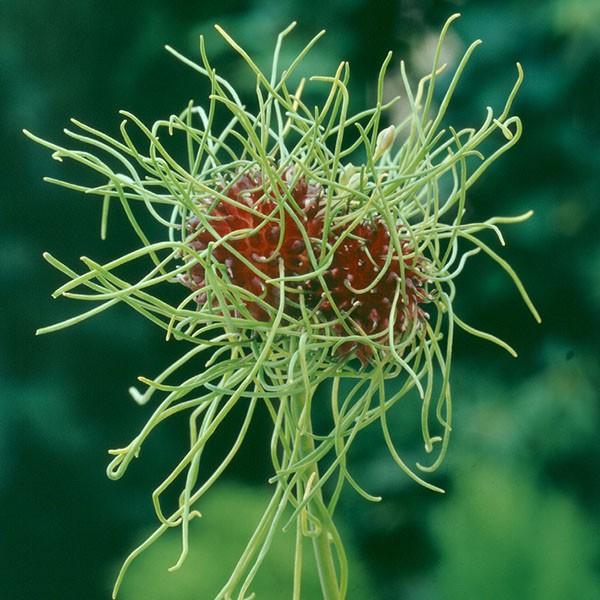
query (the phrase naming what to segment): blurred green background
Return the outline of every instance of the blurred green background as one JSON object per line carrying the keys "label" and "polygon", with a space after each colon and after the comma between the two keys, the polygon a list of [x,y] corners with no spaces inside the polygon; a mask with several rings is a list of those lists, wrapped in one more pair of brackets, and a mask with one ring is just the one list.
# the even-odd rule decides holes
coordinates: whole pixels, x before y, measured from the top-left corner
{"label": "blurred green background", "polygon": [[[118,129],[120,107],[130,110],[148,122],[181,110],[190,98],[203,103],[206,91],[195,74],[163,51],[164,42],[196,57],[198,33],[207,33],[209,51],[217,68],[242,83],[241,64],[211,30],[218,21],[256,57],[266,60],[278,31],[295,18],[299,21],[292,48],[326,27],[328,34],[311,55],[315,70],[328,73],[342,58],[350,60],[355,107],[372,101],[377,70],[387,50],[407,59],[412,74],[422,73],[441,23],[454,11],[464,13],[449,39],[446,58],[451,61],[475,37],[484,39],[458,90],[448,119],[459,124],[479,122],[486,104],[499,107],[514,78],[517,59],[524,65],[526,80],[514,109],[524,121],[524,139],[471,190],[470,214],[474,219],[535,209],[535,219],[506,230],[508,246],[503,252],[529,288],[545,322],[536,326],[504,273],[475,257],[459,280],[458,312],[468,321],[502,336],[520,352],[519,361],[467,335],[457,335],[454,368],[455,427],[447,463],[433,480],[448,489],[444,498],[414,485],[394,467],[376,427],[364,436],[353,456],[355,476],[371,491],[385,496],[382,504],[369,505],[348,490],[338,513],[354,566],[349,599],[600,599],[600,442],[599,431],[600,347],[600,4],[597,0],[483,1],[352,0],[313,4],[300,0],[220,1],[6,0],[0,1],[0,96],[2,189],[0,227],[0,503],[2,514],[0,541],[0,596],[9,600],[105,600],[120,562],[154,522],[148,495],[182,448],[184,428],[166,427],[155,434],[127,476],[116,485],[105,478],[106,448],[125,444],[149,414],[130,400],[126,392],[139,374],[154,375],[182,351],[176,343],[165,344],[159,331],[123,306],[59,334],[34,338],[34,329],[74,314],[77,305],[48,298],[63,279],[40,258],[45,249],[74,266],[81,254],[106,261],[134,242],[118,223],[104,244],[98,240],[98,202],[40,182],[43,174],[67,179],[76,173],[71,165],[53,162],[46,151],[25,140],[21,127],[56,141],[71,115],[111,133]],[[175,576],[165,572],[178,555],[178,537],[168,538],[134,566],[122,592],[124,600],[210,598],[263,503],[269,468],[267,414],[262,412],[242,453],[202,510],[209,516],[193,524],[193,549],[185,569]],[[288,540],[282,538],[259,588],[259,599],[286,598]],[[404,409],[393,423],[408,459],[419,459],[421,448],[411,412]],[[313,581],[307,583],[306,600],[320,597]]]}

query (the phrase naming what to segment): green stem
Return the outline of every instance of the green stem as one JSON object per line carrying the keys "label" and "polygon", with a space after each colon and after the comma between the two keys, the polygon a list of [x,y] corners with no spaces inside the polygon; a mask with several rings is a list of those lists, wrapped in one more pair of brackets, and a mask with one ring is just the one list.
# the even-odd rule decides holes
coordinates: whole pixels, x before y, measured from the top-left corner
{"label": "green stem", "polygon": [[316,514],[321,524],[320,534],[313,537],[313,548],[323,594],[324,600],[343,600],[341,594],[338,582],[332,550],[328,524],[329,516],[326,511],[320,492],[313,505],[316,510]]}
{"label": "green stem", "polygon": [[[319,532],[312,535],[314,554],[324,600],[344,600],[341,593],[332,550],[331,519],[324,502],[320,488],[315,494],[310,503],[311,512],[320,524]],[[305,406],[305,402],[310,403],[310,390],[307,391],[308,397],[296,397],[297,425],[302,430],[300,445],[303,457],[309,454],[316,448],[312,436],[312,430],[310,414],[306,415],[303,423],[299,421]],[[303,478],[305,486],[310,485],[312,489],[318,484],[319,478],[318,464],[316,461],[305,467],[305,473]],[[310,412],[310,405],[306,408]]]}

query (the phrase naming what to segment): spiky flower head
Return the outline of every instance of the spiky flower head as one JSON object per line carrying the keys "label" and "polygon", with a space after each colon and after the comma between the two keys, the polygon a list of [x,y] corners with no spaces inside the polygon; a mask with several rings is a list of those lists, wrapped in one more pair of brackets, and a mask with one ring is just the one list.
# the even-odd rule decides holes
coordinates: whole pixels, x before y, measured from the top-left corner
{"label": "spiky flower head", "polygon": [[[305,314],[315,328],[320,324],[337,348],[338,354],[344,356],[354,352],[365,364],[371,356],[373,342],[385,348],[391,335],[395,344],[423,319],[428,316],[418,305],[429,300],[426,288],[425,259],[410,248],[408,230],[400,223],[396,224],[397,246],[380,214],[375,213],[348,224],[347,194],[334,196],[337,216],[325,234],[326,199],[324,186],[307,180],[306,176],[296,176],[293,166],[274,183],[264,180],[261,172],[237,173],[219,190],[228,200],[204,197],[201,202],[209,225],[205,227],[197,216],[190,217],[187,228],[192,237],[189,245],[200,254],[213,243],[210,259],[202,262],[193,258],[189,260],[189,271],[180,278],[184,284],[199,292],[196,298],[201,310],[223,311],[207,283],[207,271],[222,271],[228,288],[234,286],[249,293],[239,299],[252,318],[270,322],[282,298],[276,283],[280,264],[285,276],[295,278],[285,297],[284,316],[297,321],[300,330],[306,327],[300,318]],[[243,313],[236,301],[230,308],[239,318]],[[278,199],[289,206],[286,211],[278,210]],[[347,342],[348,333],[358,337],[356,342]]]}
{"label": "spiky flower head", "polygon": [[[439,64],[440,48],[453,17],[443,28],[431,70],[413,89],[400,62],[407,116],[401,123],[385,124],[386,112],[399,98],[385,102],[383,90],[392,55],[387,56],[379,72],[375,106],[349,115],[349,64],[343,61],[333,75],[300,77],[301,61],[321,36],[317,35],[283,70],[278,63],[281,43],[294,24],[278,36],[271,73],[267,76],[224,30],[216,28],[246,63],[256,79],[257,111],[249,110],[232,85],[211,67],[201,38],[201,65],[168,48],[170,52],[208,79],[212,89],[206,106],[189,105],[183,112],[148,126],[125,111],[119,140],[77,121],[65,134],[88,149],[71,149],[28,135],[53,150],[55,159],[72,158],[100,175],[96,188],[52,179],[54,183],[103,199],[102,236],[111,206],[120,204],[139,240],[139,248],[104,265],[84,257],[85,270],[80,274],[47,253],[46,258],[70,278],[54,294],[98,303],[94,308],[62,323],[42,329],[42,333],[66,327],[123,301],[164,329],[168,339],[184,340],[190,347],[182,357],[154,379],[141,378],[146,390],[130,389],[134,400],[145,405],[157,393],[164,395],[144,428],[127,446],[113,451],[108,476],[120,478],[154,427],[176,413],[189,412],[190,448],[152,495],[160,527],[127,560],[116,584],[135,555],[171,527],[180,526],[184,537],[178,567],[187,555],[189,521],[200,513],[193,508],[238,452],[259,401],[267,407],[274,421],[271,444],[273,499],[219,598],[244,598],[290,503],[293,510],[286,524],[313,538],[325,597],[344,598],[346,581],[343,547],[331,518],[345,482],[368,500],[380,500],[363,489],[349,473],[346,454],[356,436],[370,424],[379,423],[393,460],[415,481],[440,492],[400,458],[387,423],[387,414],[406,393],[418,394],[425,452],[440,451],[429,465],[416,464],[418,470],[431,473],[443,461],[451,427],[450,370],[454,327],[496,343],[515,354],[508,344],[463,322],[453,309],[455,280],[470,256],[482,251],[510,275],[536,319],[538,315],[512,268],[477,234],[492,229],[504,243],[498,225],[522,221],[529,216],[493,217],[482,223],[465,222],[468,191],[495,159],[519,141],[522,122],[509,111],[523,76],[519,64],[516,84],[497,115],[488,107],[479,125],[456,131],[444,118],[459,78],[479,41],[470,45],[441,94],[435,93],[445,66]],[[246,415],[238,437],[216,470],[200,479],[202,452],[233,408],[242,402]],[[178,509],[166,517],[160,496],[185,473]],[[177,381],[177,370],[211,348],[214,354],[194,376]],[[331,430],[313,433],[312,413],[331,410]],[[165,230],[154,242],[144,230],[142,209]],[[310,108],[303,100],[308,85],[322,92],[322,104]],[[313,402],[314,392],[323,384],[331,398],[330,404]],[[180,292],[180,302],[173,305],[161,291],[171,284]],[[138,280],[126,280],[121,267],[138,265]],[[179,137],[185,142],[187,162],[176,159]],[[497,148],[484,155],[481,143],[495,139]],[[132,125],[144,136],[143,144],[133,143]],[[296,576],[301,572],[301,543],[296,550]],[[299,597],[300,579],[295,579],[294,597]],[[391,395],[385,382],[398,381]],[[336,482],[325,495],[324,484]],[[337,568],[329,544],[334,543]]]}

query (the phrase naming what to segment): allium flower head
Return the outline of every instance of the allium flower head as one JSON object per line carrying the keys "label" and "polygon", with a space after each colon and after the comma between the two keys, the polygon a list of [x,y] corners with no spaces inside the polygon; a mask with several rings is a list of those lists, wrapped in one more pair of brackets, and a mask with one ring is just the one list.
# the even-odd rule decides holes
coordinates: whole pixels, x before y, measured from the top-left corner
{"label": "allium flower head", "polygon": [[[102,199],[102,236],[106,234],[109,211],[119,205],[131,224],[140,247],[103,265],[84,257],[81,274],[46,253],[46,259],[70,279],[53,294],[96,303],[93,308],[62,323],[41,329],[40,334],[66,327],[123,301],[166,331],[166,337],[187,343],[187,352],[154,379],[141,378],[145,391],[130,390],[140,405],[162,395],[147,424],[129,444],[113,451],[108,477],[120,479],[154,428],[180,411],[189,414],[190,447],[151,495],[160,526],[126,561],[115,590],[132,558],[170,528],[182,528],[182,551],[174,569],[187,557],[189,521],[200,514],[195,508],[240,449],[258,403],[266,407],[273,420],[271,447],[273,499],[218,599],[244,598],[276,532],[294,525],[298,535],[312,538],[325,599],[345,598],[348,573],[342,544],[332,519],[345,483],[371,502],[382,499],[364,490],[349,472],[348,451],[360,431],[378,422],[393,460],[413,480],[435,491],[441,489],[423,478],[442,464],[451,431],[451,360],[455,326],[515,353],[505,342],[464,322],[454,311],[455,281],[470,257],[482,251],[511,277],[534,316],[539,318],[515,272],[479,234],[492,230],[504,244],[499,225],[524,221],[531,213],[476,222],[465,221],[469,190],[491,164],[520,139],[522,122],[510,110],[523,76],[519,64],[516,83],[499,112],[487,107],[468,129],[456,130],[446,120],[446,111],[463,70],[479,42],[474,41],[447,80],[440,79],[446,66],[439,63],[441,46],[453,16],[444,27],[430,73],[412,88],[403,63],[392,68],[390,52],[379,71],[375,106],[349,115],[349,64],[342,61],[334,75],[300,76],[301,62],[323,33],[316,36],[288,65],[280,66],[280,48],[294,23],[278,37],[270,74],[263,74],[250,57],[220,26],[217,30],[238,53],[256,79],[256,112],[238,96],[234,86],[211,66],[201,37],[199,65],[168,47],[169,51],[208,80],[212,89],[207,101],[148,126],[125,111],[119,140],[75,120],[76,131],[64,130],[79,146],[73,150],[26,134],[53,150],[55,159],[72,158],[100,176],[95,187],[50,179],[54,183]],[[417,398],[425,453],[438,452],[427,464],[407,465],[396,449],[386,416],[407,393]],[[236,406],[246,413],[238,436],[215,471],[207,473],[200,466],[204,449]],[[384,102],[386,74],[399,67],[404,87],[403,97]],[[178,507],[168,516],[163,510],[162,493],[181,484]],[[408,116],[401,123],[387,124],[387,110],[399,100],[406,104]],[[297,542],[293,598],[301,598],[302,542]],[[313,412],[330,412],[330,429],[314,433]],[[308,106],[303,99],[309,86],[323,97],[319,106]],[[164,232],[152,240],[145,225],[152,218]],[[162,291],[174,286],[181,301],[173,304]],[[196,375],[177,377],[182,366],[194,364]],[[213,350],[202,368],[195,366],[203,350]],[[187,150],[185,162],[178,159],[181,140]]]}
{"label": "allium flower head", "polygon": [[[396,342],[408,329],[428,315],[418,306],[427,301],[426,276],[422,271],[426,261],[411,249],[406,228],[397,224],[400,252],[393,245],[388,228],[379,214],[348,228],[334,222],[325,238],[324,233],[325,196],[323,187],[295,174],[291,167],[274,186],[259,173],[237,173],[220,191],[227,199],[201,198],[199,210],[205,210],[207,227],[195,215],[188,220],[187,227],[192,238],[188,245],[197,252],[203,252],[214,242],[209,265],[191,257],[188,272],[180,277],[183,284],[199,292],[196,298],[201,310],[215,303],[207,283],[206,269],[220,268],[228,284],[251,293],[241,301],[252,317],[267,322],[280,302],[279,288],[272,282],[277,279],[280,263],[286,277],[302,278],[287,293],[284,314],[293,319],[302,315],[300,302],[316,323],[328,325],[333,335],[344,339],[348,332],[360,336],[369,335],[385,344],[391,326],[393,338]],[[346,355],[354,351],[366,363],[371,352],[368,346],[345,341],[338,349],[339,354]],[[330,253],[321,277],[317,276],[321,246],[327,248]],[[278,197],[290,207],[286,211],[278,209]],[[347,220],[349,212],[342,208],[339,215]],[[231,309],[239,317],[235,304]],[[227,243],[217,244],[227,238]]]}

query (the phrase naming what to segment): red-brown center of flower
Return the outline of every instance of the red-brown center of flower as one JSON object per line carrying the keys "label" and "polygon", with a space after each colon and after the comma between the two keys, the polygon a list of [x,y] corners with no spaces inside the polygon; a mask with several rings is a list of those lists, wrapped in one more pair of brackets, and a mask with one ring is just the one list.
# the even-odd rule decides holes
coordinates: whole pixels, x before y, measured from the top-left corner
{"label": "red-brown center of flower", "polygon": [[[307,275],[307,279],[296,283],[308,309],[319,309],[323,321],[332,322],[333,333],[342,336],[346,333],[373,335],[376,339],[385,335],[392,317],[394,335],[397,340],[416,320],[422,320],[426,315],[419,305],[428,301],[424,276],[408,242],[400,242],[401,255],[392,247],[388,227],[379,219],[361,223],[346,234],[335,250],[331,264],[323,275],[327,293],[317,277],[308,275],[315,270],[309,254],[308,243],[317,259],[320,255],[323,235],[323,189],[302,177],[294,178],[291,169],[278,185],[277,194],[265,183],[260,175],[243,174],[220,192],[232,201],[209,199],[205,201],[210,228],[203,227],[197,216],[188,221],[188,232],[196,233],[189,245],[197,251],[204,251],[213,241],[212,258],[225,267],[231,282],[259,297],[270,306],[279,305],[279,287],[264,280],[278,277],[281,259],[286,276]],[[193,290],[199,290],[207,285],[204,266],[197,262],[191,265],[182,282]],[[354,351],[363,362],[368,361],[369,347],[348,342],[338,352],[345,354]],[[243,303],[257,320],[268,320],[268,312],[249,296]],[[334,224],[328,236],[328,244],[334,245],[340,233]],[[298,315],[298,299],[291,296],[287,312]],[[291,212],[282,212],[276,196],[284,197]],[[207,294],[200,292],[196,299],[201,304],[206,303]],[[396,297],[396,311],[391,312]],[[218,242],[227,237],[227,243]]]}

